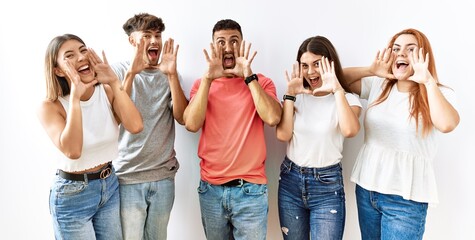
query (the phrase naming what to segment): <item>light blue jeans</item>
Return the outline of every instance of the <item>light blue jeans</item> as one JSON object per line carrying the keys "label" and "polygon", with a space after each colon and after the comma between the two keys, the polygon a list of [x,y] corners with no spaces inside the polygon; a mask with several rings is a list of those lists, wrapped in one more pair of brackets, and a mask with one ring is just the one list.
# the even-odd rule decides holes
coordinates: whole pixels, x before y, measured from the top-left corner
{"label": "light blue jeans", "polygon": [[417,240],[422,239],[424,231],[428,204],[404,199],[400,196],[396,195],[384,194],[367,190],[356,184],[356,193],[360,231],[361,231],[362,240]]}
{"label": "light blue jeans", "polygon": [[139,239],[154,240],[163,240],[167,239],[167,228],[175,196],[175,183],[174,178],[168,178],[162,180],[137,184],[120,184],[121,217],[124,239],[141,240]]}
{"label": "light blue jeans", "polygon": [[53,225],[56,239],[60,240],[64,239],[87,240],[95,239],[100,240],[115,240],[122,239],[120,215],[119,183],[114,171],[112,171],[111,175],[105,179],[101,179],[84,181],[74,181],[64,179],[57,175],[51,188],[49,201],[51,214],[53,219]]}
{"label": "light blue jeans", "polygon": [[213,185],[201,180],[198,189],[201,211],[202,222],[207,240],[226,240],[230,239],[239,240],[259,240],[266,239],[267,227],[268,201],[267,184],[261,184],[245,183],[241,186],[230,186]]}
{"label": "light blue jeans", "polygon": [[320,168],[312,168],[300,167],[287,158],[281,164],[281,168],[278,192],[278,196],[279,218],[284,240],[300,240],[309,239],[316,240],[320,239],[327,240],[342,240],[345,222],[345,197],[341,164],[336,164],[331,166]]}

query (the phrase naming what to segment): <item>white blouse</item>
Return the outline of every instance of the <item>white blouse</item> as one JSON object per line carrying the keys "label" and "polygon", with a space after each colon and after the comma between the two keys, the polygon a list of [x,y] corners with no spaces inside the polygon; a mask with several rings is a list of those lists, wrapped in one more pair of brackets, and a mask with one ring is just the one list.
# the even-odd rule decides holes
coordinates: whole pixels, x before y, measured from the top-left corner
{"label": "white blouse", "polygon": [[[415,119],[410,116],[409,92],[399,92],[395,84],[386,100],[379,104],[368,108],[366,112],[364,122],[365,132],[364,143],[357,157],[352,173],[351,180],[366,189],[386,194],[392,194],[401,196],[405,199],[433,204],[438,203],[437,187],[433,167],[433,163],[437,150],[437,140],[440,132],[434,128],[427,136],[422,137],[422,124],[417,134],[416,129]],[[384,79],[372,77],[362,79],[361,99],[368,99],[368,106],[377,99],[382,91]],[[450,89],[445,87],[439,87],[446,99],[453,104],[455,100],[454,92]]]}

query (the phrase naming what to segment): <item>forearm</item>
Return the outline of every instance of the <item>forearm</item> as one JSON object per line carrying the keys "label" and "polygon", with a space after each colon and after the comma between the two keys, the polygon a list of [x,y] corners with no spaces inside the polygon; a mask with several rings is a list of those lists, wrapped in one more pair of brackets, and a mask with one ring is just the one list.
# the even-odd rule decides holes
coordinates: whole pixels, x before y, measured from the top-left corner
{"label": "forearm", "polygon": [[184,125],[184,122],[185,123],[183,118],[184,112],[188,104],[188,100],[186,98],[179,82],[178,76],[175,72],[175,74],[171,74],[168,76],[171,93],[173,109],[173,115],[175,119],[179,124]]}
{"label": "forearm", "polygon": [[135,134],[141,132],[143,128],[143,120],[141,114],[138,110],[135,105],[130,98],[130,97],[123,88],[119,80],[109,83],[113,93],[114,99],[112,104],[114,111],[116,115],[120,120],[120,122],[125,129],[131,133]]}
{"label": "forearm", "polygon": [[284,100],[283,104],[281,120],[280,121],[277,125],[276,128],[276,133],[277,139],[284,142],[289,142],[292,137],[293,133],[294,121],[294,102],[290,100]]}
{"label": "forearm", "polygon": [[372,76],[374,74],[370,71],[370,67],[347,67],[349,68],[344,68],[343,71],[344,78],[346,82],[350,88],[351,91],[358,94],[358,96],[361,92],[361,79],[365,77]]}
{"label": "forearm", "polygon": [[196,94],[185,109],[183,116],[185,127],[188,131],[196,132],[203,126],[207,109],[208,99],[209,90],[211,82],[207,79],[203,78],[201,82],[200,86]]}
{"label": "forearm", "polygon": [[122,83],[122,87],[129,96],[131,95],[131,94],[133,83],[136,73],[134,73],[129,70],[129,71],[126,72],[125,78],[124,78]]}
{"label": "forearm", "polygon": [[79,99],[74,100],[70,97],[70,103],[67,117],[66,118],[66,124],[63,130],[60,135],[59,140],[59,148],[68,158],[73,159],[77,159],[82,155],[83,139],[82,112]]}
{"label": "forearm", "polygon": [[279,102],[267,94],[257,81],[251,81],[248,86],[251,92],[256,109],[259,115],[264,122],[270,126],[276,126],[280,121],[282,113],[282,108]]}
{"label": "forearm", "polygon": [[460,119],[459,115],[457,111],[447,100],[443,95],[436,83],[434,79],[430,79],[425,85],[427,92],[428,102],[430,110],[430,114],[432,122],[435,128],[444,133],[450,132],[456,128],[459,123]]}

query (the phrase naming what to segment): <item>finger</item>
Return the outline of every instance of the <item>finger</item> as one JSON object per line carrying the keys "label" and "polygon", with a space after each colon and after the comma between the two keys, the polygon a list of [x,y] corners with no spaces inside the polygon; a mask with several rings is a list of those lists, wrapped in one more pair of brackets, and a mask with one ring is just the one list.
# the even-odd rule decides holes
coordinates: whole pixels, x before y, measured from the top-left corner
{"label": "finger", "polygon": [[211,43],[210,44],[211,58],[215,58],[216,56],[217,55],[215,46]]}
{"label": "finger", "polygon": [[179,45],[177,44],[175,48],[174,53],[175,59],[177,57],[178,49],[179,49]]}
{"label": "finger", "polygon": [[428,67],[429,61],[429,53],[426,53],[425,59],[425,63]]}
{"label": "finger", "polygon": [[331,72],[334,73],[335,73],[335,70],[334,61],[331,61]]}
{"label": "finger", "polygon": [[[250,51],[252,44],[253,43],[249,43],[246,48],[245,53],[245,59],[248,59]],[[256,51],[255,53],[254,51],[254,57],[255,55]]]}
{"label": "finger", "polygon": [[[257,51],[254,51],[254,52],[251,57],[248,61],[250,62],[248,63],[252,63],[252,62],[255,57],[257,53]],[[247,56],[246,57],[247,59]]]}
{"label": "finger", "polygon": [[94,80],[86,84],[85,85],[86,88],[89,88],[94,86],[98,81],[95,79]]}
{"label": "finger", "polygon": [[288,74],[288,72],[286,69],[285,73],[285,77],[288,83],[289,81],[290,83],[290,78]]}
{"label": "finger", "polygon": [[246,43],[244,39],[241,43],[239,50],[239,56],[244,56],[245,52],[245,47],[246,47],[245,43]]}
{"label": "finger", "polygon": [[169,51],[169,39],[165,41],[163,45],[162,55],[165,54],[169,53],[170,49]]}
{"label": "finger", "polygon": [[388,62],[391,57],[392,53],[391,48],[387,48],[389,49],[385,50],[383,57],[383,61],[386,63]]}
{"label": "finger", "polygon": [[203,49],[203,52],[205,56],[207,62],[209,63],[211,60],[206,49]]}
{"label": "finger", "polygon": [[106,57],[105,52],[106,51],[102,50],[102,54],[104,62],[104,63],[108,64],[108,61]]}
{"label": "finger", "polygon": [[301,79],[303,78],[303,67],[302,69],[298,63],[297,66],[299,74],[298,78]]}
{"label": "finger", "polygon": [[233,49],[234,57],[237,58],[243,55],[243,43],[242,41],[240,46],[241,46],[238,50],[237,43],[233,43]]}
{"label": "finger", "polygon": [[378,61],[379,60],[380,50],[378,50],[375,57],[374,61]]}
{"label": "finger", "polygon": [[298,62],[295,62],[292,67],[292,78],[300,77],[299,75],[298,77],[299,71],[299,66]]}

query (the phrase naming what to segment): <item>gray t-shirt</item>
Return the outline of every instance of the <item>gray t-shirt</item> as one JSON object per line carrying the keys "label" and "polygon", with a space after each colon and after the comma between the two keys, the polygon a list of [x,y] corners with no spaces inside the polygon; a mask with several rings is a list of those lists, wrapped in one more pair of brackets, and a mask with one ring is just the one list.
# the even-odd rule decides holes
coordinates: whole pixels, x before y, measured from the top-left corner
{"label": "gray t-shirt", "polygon": [[[113,164],[121,184],[132,184],[156,181],[167,178],[174,178],[179,166],[174,148],[175,134],[175,121],[173,117],[171,93],[167,76],[158,70],[144,70],[135,76],[131,92],[131,98],[142,115],[144,128],[142,132],[135,134],[130,133],[120,126],[119,145],[119,157],[113,161]],[[130,62],[126,61],[113,64],[112,68],[118,76],[120,80],[124,80],[127,70],[130,66]],[[182,80],[179,75],[180,83]]]}

